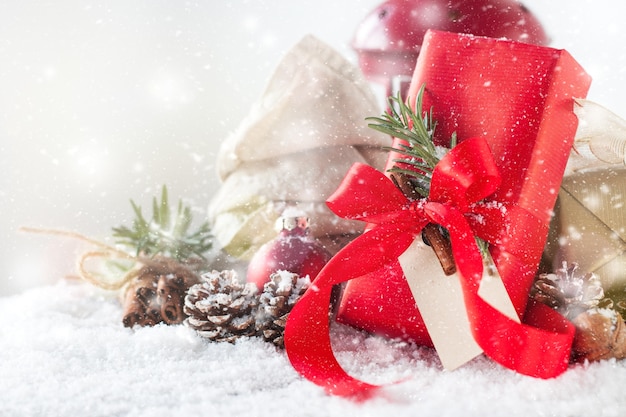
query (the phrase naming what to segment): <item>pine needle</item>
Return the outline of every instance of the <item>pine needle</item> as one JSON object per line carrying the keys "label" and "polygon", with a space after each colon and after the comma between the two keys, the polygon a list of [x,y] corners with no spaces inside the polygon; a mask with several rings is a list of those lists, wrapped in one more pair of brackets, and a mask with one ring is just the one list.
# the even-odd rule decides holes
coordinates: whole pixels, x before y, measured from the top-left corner
{"label": "pine needle", "polygon": [[[404,102],[400,94],[389,98],[389,112],[379,117],[370,117],[366,119],[371,122],[367,125],[373,129],[399,139],[404,140],[407,144],[400,144],[397,148],[389,147],[385,149],[398,153],[402,157],[393,160],[397,165],[390,169],[389,172],[403,173],[411,179],[416,191],[423,197],[427,197],[430,187],[430,181],[434,167],[436,166],[440,159],[433,141],[436,125],[432,113],[432,108],[427,112],[423,112],[423,96],[426,85],[422,85],[418,92],[415,104],[415,112],[410,105]],[[456,136],[454,133],[450,142],[450,147],[456,146]],[[401,165],[409,165],[413,169],[402,169]]]}
{"label": "pine needle", "polygon": [[153,198],[152,205],[152,218],[149,222],[143,215],[141,207],[132,200],[130,201],[135,217],[131,227],[123,226],[113,227],[113,237],[116,238],[116,243],[135,251],[137,255],[154,256],[158,254],[171,257],[181,262],[188,260],[194,256],[204,260],[206,254],[212,247],[212,236],[208,222],[204,222],[194,233],[189,231],[192,221],[191,208],[183,205],[180,200],[175,213],[172,212],[169,202],[167,188],[163,186],[160,199]]}

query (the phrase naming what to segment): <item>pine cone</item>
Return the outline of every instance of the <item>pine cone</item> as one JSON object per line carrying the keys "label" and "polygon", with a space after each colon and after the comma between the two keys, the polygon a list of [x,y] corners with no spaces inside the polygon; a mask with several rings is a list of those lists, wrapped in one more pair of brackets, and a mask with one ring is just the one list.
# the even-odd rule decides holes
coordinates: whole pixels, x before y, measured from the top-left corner
{"label": "pine cone", "polygon": [[202,336],[214,341],[234,342],[240,337],[251,336],[255,335],[255,314],[258,303],[256,297],[257,290],[254,284],[242,284],[238,281],[236,273],[231,270],[219,272],[215,271],[202,275],[200,283],[192,286],[185,297],[183,310],[189,317],[185,320],[185,324],[194,329]]}
{"label": "pine cone", "polygon": [[622,317],[618,312],[612,309],[613,302],[604,296],[604,292],[600,280],[595,274],[589,273],[582,275],[576,273],[577,266],[574,262],[568,267],[565,262],[562,268],[557,270],[556,274],[541,274],[535,282],[530,295],[537,301],[541,302],[557,310],[574,324],[576,331],[572,347],[572,361],[595,361],[612,358],[621,359],[626,358],[626,326]]}
{"label": "pine cone", "polygon": [[283,337],[285,325],[289,313],[293,307],[310,285],[310,280],[308,276],[302,278],[297,274],[285,271],[279,271],[270,275],[270,281],[264,284],[264,289],[259,299],[259,306],[257,314],[257,325],[256,323],[257,334],[262,337],[265,341],[270,342],[280,348],[284,348],[284,341]]}
{"label": "pine cone", "polygon": [[563,262],[563,266],[554,273],[550,274],[541,274],[535,282],[531,290],[531,295],[535,300],[545,304],[555,309],[567,318],[572,320],[580,314],[590,309],[597,307],[604,298],[604,293],[601,282],[595,274],[589,273],[582,275],[577,272],[578,264],[572,263],[569,267]]}

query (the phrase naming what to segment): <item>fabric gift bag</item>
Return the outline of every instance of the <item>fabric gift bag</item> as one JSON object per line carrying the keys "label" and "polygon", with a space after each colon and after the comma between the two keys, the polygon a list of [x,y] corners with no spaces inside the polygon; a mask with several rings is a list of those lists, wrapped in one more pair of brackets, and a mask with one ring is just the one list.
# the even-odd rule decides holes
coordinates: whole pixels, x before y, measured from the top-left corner
{"label": "fabric gift bag", "polygon": [[307,35],[289,50],[276,67],[261,97],[253,103],[248,114],[233,133],[222,143],[216,161],[217,169],[222,185],[209,204],[208,217],[217,240],[228,254],[248,261],[260,246],[275,236],[274,224],[287,206],[296,205],[312,218],[311,234],[322,241],[332,251],[336,240],[341,242],[343,234],[353,236],[363,231],[362,223],[339,219],[326,207],[325,200],[332,192],[352,163],[361,162],[383,167],[386,156],[381,147],[390,144],[387,136],[367,128],[363,118],[380,111],[376,98],[358,69],[330,46],[311,35]]}
{"label": "fabric gift bag", "polygon": [[[434,31],[428,31],[418,59],[408,98],[410,103],[424,84],[424,109],[432,108],[436,126],[435,141],[446,144],[455,132],[461,143],[449,153],[440,171],[452,188],[437,191],[441,200],[416,204],[407,200],[382,173],[361,165],[353,167],[327,204],[341,217],[359,219],[370,224],[369,230],[340,251],[320,273],[314,283],[314,291],[308,291],[291,312],[285,333],[285,346],[291,362],[300,373],[334,393],[348,395],[369,393],[376,387],[354,379],[343,371],[333,356],[328,334],[329,326],[322,318],[326,314],[331,286],[348,280],[337,316],[338,321],[375,333],[432,346],[431,341],[398,259],[413,242],[420,239],[423,226],[433,221],[449,228],[456,264],[460,272],[464,303],[473,336],[488,356],[505,366],[524,374],[545,378],[556,376],[566,369],[574,329],[551,309],[538,305],[527,308],[528,296],[546,240],[551,215],[576,130],[577,120],[573,112],[573,98],[585,97],[591,79],[566,51],[503,40]],[[473,232],[489,242],[491,256],[512,303],[524,325],[506,317],[477,294],[482,267],[481,257],[468,247],[473,245]],[[443,214],[426,213],[430,207],[440,207],[444,214],[458,210],[446,206],[452,199],[446,198],[464,187],[464,196],[474,195],[480,198],[466,203],[463,217],[471,229],[457,225]],[[464,168],[483,163],[494,167],[482,168],[458,182]],[[494,215],[483,218],[483,213],[473,212],[479,205]],[[493,169],[499,178],[496,190],[490,183]],[[389,167],[397,156],[390,154]],[[479,190],[490,190],[483,196]]]}

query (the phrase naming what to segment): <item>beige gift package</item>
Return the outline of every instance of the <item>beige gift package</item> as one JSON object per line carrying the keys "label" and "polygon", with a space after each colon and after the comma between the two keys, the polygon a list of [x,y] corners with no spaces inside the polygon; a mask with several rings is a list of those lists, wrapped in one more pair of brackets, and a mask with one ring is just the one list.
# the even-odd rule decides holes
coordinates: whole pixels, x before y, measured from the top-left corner
{"label": "beige gift package", "polygon": [[595,273],[601,280],[606,293],[616,301],[626,300],[626,167],[624,163],[624,149],[626,149],[626,122],[598,104],[585,100],[579,100],[575,108],[579,123],[574,152],[571,157],[559,194],[546,250],[546,256],[553,271],[564,262],[577,263],[581,271]]}

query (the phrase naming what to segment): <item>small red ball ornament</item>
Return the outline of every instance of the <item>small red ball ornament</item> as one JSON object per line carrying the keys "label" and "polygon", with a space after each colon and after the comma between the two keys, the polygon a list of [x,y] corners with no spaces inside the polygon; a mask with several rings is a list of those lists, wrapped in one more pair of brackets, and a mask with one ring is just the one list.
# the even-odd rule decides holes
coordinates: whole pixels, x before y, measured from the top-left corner
{"label": "small red ball ornament", "polygon": [[387,97],[400,91],[406,93],[426,31],[430,29],[497,38],[505,38],[516,41],[539,45],[548,45],[549,39],[537,18],[524,6],[516,0],[387,0],[370,12],[358,26],[353,39],[352,46],[358,52],[360,69],[368,79],[385,87]]}
{"label": "small red ball ornament", "polygon": [[275,239],[264,244],[253,256],[248,266],[247,275],[247,281],[255,283],[261,291],[265,283],[270,281],[270,276],[277,271],[282,270],[297,274],[303,277],[308,275],[312,281],[331,258],[331,254],[316,240],[309,235],[309,221],[305,214],[299,211],[286,210],[276,223],[279,234]]}

